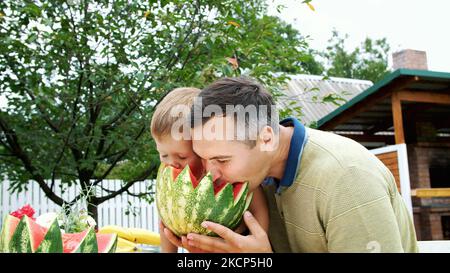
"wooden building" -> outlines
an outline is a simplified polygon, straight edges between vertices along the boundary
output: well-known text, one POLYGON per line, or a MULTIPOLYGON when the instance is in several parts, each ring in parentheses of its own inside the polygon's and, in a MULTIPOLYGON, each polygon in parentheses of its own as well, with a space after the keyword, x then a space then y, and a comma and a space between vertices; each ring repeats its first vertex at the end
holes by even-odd
POLYGON ((319 118, 316 126, 321 130, 331 131, 353 139, 365 146, 380 158, 395 176, 397 184, 406 203, 414 217, 418 240, 450 240, 450 73, 442 72, 428 71, 425 52, 413 50, 404 50, 394 54, 394 71, 383 79, 360 92, 357 92, 344 104, 319 118))

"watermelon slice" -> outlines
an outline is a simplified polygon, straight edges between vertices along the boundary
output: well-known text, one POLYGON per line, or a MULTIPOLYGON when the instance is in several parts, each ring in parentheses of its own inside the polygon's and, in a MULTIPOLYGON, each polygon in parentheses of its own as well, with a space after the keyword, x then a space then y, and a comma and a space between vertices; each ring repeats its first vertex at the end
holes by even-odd
POLYGON ((96 236, 98 248, 98 252, 101 253, 114 253, 117 247, 118 240, 117 239, 113 240, 113 238, 117 238, 117 234, 101 234, 97 233, 96 236))
POLYGON ((9 246, 10 240, 14 233, 20 221, 20 219, 12 216, 11 215, 7 215, 4 219, 3 224, 3 226, 0 237, 0 253, 9 252, 9 246))
POLYGON ((51 253, 108 253, 115 252, 117 241, 117 234, 96 234, 92 227, 82 232, 70 234, 67 233, 62 235, 56 219, 48 229, 39 225, 33 220, 27 216, 23 216, 21 220, 11 215, 7 215, 4 222, 0 240, 0 251, 5 252, 28 253, 32 252, 51 253))

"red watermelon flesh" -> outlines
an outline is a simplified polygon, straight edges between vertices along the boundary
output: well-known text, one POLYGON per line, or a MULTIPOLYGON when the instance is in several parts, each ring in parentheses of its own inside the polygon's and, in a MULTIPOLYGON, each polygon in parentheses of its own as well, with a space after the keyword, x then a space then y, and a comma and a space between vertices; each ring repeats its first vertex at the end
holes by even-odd
MULTIPOLYGON (((66 253, 72 253, 76 252, 86 236, 89 230, 85 230, 85 231, 77 233, 66 234, 62 234, 63 246, 64 247, 63 252, 66 253)), ((98 253, 103 253, 110 252, 112 246, 115 240, 116 234, 100 234, 96 233, 96 239, 98 247, 98 253)))
POLYGON ((18 223, 19 225, 20 219, 18 218, 13 216, 9 216, 11 217, 8 217, 8 221, 7 224, 9 225, 8 228, 9 233, 8 236, 9 236, 8 239, 10 239, 13 235, 15 230, 16 230, 18 223))
MULTIPOLYGON (((28 231, 30 236, 31 246, 32 252, 36 252, 37 249, 44 239, 48 231, 48 229, 39 225, 35 221, 28 217, 26 217, 28 231)), ((88 229, 84 231, 77 233, 66 233, 61 235, 62 238, 63 250, 64 253, 71 253, 76 252, 86 236, 88 229)), ((114 234, 96 234, 96 239, 98 246, 98 253, 110 252, 112 249, 117 236, 114 234)), ((7 244, 13 236, 16 229, 20 221, 20 219, 11 215, 9 215, 6 222, 4 224, 9 226, 4 226, 8 232, 8 237, 5 243, 7 244)))
MULTIPOLYGON (((189 172, 191 179, 193 187, 194 188, 196 188, 200 181, 203 177, 203 170, 195 170, 191 171, 192 169, 189 165, 189 172), (192 173, 195 172, 201 175, 197 176, 196 176, 192 173)), ((214 194, 216 195, 226 186, 228 182, 225 182, 216 180, 215 182, 214 180, 214 194)), ((238 195, 241 190, 241 189, 244 184, 243 182, 236 182, 232 184, 233 188, 233 195, 235 199, 238 195)), ((181 173, 183 169, 179 169, 177 168, 171 167, 172 169, 173 180, 174 182, 180 173, 181 173)))
POLYGON ((110 248, 111 250, 111 245, 114 241, 111 239, 116 235, 114 234, 99 234, 97 233, 96 235, 98 247, 98 252, 100 253, 104 253, 109 252, 110 248))
MULTIPOLYGON (((46 233, 47 233, 47 229, 39 225, 33 220, 27 216, 26 220, 28 223, 27 228, 28 226, 28 231, 30 234, 31 248, 33 252, 35 252, 44 238, 46 233)), ((20 219, 12 215, 9 215, 7 223, 8 225, 8 229, 7 229, 9 232, 7 240, 9 242, 13 236, 14 233, 20 221, 20 219)))
MULTIPOLYGON (((191 166, 189 166, 189 172, 191 179, 193 187, 194 188, 196 188, 198 184, 201 179, 201 176, 203 172, 203 170, 196 170, 198 169, 193 170, 191 166), (195 176, 194 173, 198 175, 198 177, 195 176)), ((175 181, 178 176, 182 171, 184 169, 180 169, 172 167, 173 181, 175 181)))
POLYGON ((236 199, 238 195, 241 190, 242 186, 245 184, 241 182, 236 182, 238 183, 234 183, 233 186, 233 193, 234 199, 236 199))
MULTIPOLYGON (((35 252, 44 238, 46 233, 47 233, 48 229, 39 225, 29 218, 28 217, 29 228, 30 236, 31 234, 32 248, 33 252, 35 252)), ((62 234, 63 243, 64 249, 64 253, 69 253, 75 251, 80 241, 82 241, 87 230, 80 233, 68 234, 62 234)), ((12 237, 17 226, 20 221, 21 220, 15 217, 11 217, 9 223, 9 239, 12 237)))
MULTIPOLYGON (((47 228, 41 226, 31 219, 29 217, 27 220, 29 225, 29 229, 32 245, 32 251, 35 252, 44 238, 48 230, 47 228)), ((85 237, 83 236, 87 231, 87 230, 80 233, 68 234, 62 234, 64 250, 63 252, 66 253, 74 252, 79 244, 79 242, 85 237)), ((9 226, 9 240, 12 237, 20 221, 18 217, 11 216, 8 222, 9 226)))
MULTIPOLYGON (((1 252, 3 247, 7 247, 20 221, 20 219, 11 215, 8 215, 5 219, 4 223, 2 228, 0 242, 1 240, 0 250, 1 252)), ((5 250, 2 251, 6 251, 6 248, 5 250)))
POLYGON ((76 251, 86 235, 88 231, 89 230, 85 230, 85 231, 77 233, 68 233, 62 234, 63 246, 63 252, 66 253, 72 253, 76 251))
POLYGON ((31 237, 31 243, 32 251, 34 252, 36 251, 43 240, 48 230, 47 228, 41 226, 34 221, 30 218, 27 219, 27 220, 29 224, 29 230, 31 237))

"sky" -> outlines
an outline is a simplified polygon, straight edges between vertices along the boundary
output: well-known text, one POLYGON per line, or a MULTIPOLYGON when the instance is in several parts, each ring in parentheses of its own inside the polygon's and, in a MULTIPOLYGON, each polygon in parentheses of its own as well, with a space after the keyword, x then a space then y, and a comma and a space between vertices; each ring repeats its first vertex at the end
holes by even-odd
MULTIPOLYGON (((380 39, 386 37, 392 53, 404 49, 413 49, 427 51, 428 69, 435 71, 450 72, 450 1, 446 0, 311 0, 315 11, 313 11, 300 0, 268 0, 270 14, 278 16, 298 29, 303 36, 310 35, 309 45, 312 49, 325 50, 334 28, 342 35, 346 34, 350 35, 345 45, 349 49, 353 49, 361 44, 366 37, 373 39, 380 39), (276 9, 277 4, 287 6, 279 14, 276 9)), ((388 65, 392 65, 391 58, 388 65)))

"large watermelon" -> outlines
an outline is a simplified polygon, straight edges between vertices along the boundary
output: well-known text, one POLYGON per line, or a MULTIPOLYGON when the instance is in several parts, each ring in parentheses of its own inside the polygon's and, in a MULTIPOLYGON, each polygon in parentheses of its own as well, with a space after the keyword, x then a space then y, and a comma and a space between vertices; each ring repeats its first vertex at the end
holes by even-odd
POLYGON ((98 253, 108 253, 115 252, 117 241, 117 234, 96 234, 92 227, 82 232, 70 234, 69 233, 61 234, 56 218, 48 229, 39 225, 31 218, 25 215, 20 219, 11 215, 7 215, 4 220, 0 240, 0 252, 27 253, 35 252, 46 253, 98 253))
POLYGON ((210 173, 207 174, 199 180, 193 175, 188 165, 182 170, 161 164, 158 173, 156 184, 156 203, 160 217, 166 227, 167 227, 175 234, 179 236, 185 235, 191 232, 201 234, 216 236, 217 235, 201 226, 201 223, 206 220, 221 224, 231 229, 235 229, 239 224, 242 218, 243 213, 248 207, 251 201, 252 195, 249 191, 248 182, 215 184, 210 173))

